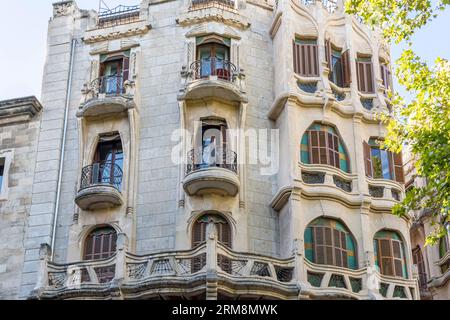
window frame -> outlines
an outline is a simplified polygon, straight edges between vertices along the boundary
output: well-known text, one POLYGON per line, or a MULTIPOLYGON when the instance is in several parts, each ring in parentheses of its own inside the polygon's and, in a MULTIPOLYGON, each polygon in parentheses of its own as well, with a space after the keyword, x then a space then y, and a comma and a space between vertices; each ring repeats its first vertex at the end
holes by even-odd
POLYGON ((86 236, 83 243, 82 261, 94 261, 108 259, 115 255, 117 250, 117 231, 114 227, 107 225, 103 226, 98 226, 92 229, 86 236), (95 251, 95 246, 96 242, 94 237, 99 237, 95 233, 99 232, 107 230, 110 232, 101 235, 100 241, 100 247, 101 251, 97 253, 95 251), (109 251, 103 251, 104 247, 104 235, 110 236, 109 240, 109 251), (89 246, 89 240, 90 242, 92 238, 93 243, 89 246), (89 253, 88 251, 89 247, 91 249, 89 253))
POLYGON ((301 77, 320 77, 320 68, 319 63, 318 44, 317 39, 303 39, 299 37, 295 37, 293 40, 293 69, 294 73, 301 77))
POLYGON ((9 175, 12 162, 14 155, 14 150, 12 149, 8 149, 0 151, 0 159, 3 159, 3 176, 0 187, 0 201, 5 201, 8 199, 9 189, 9 175))
POLYGON ((380 273, 383 275, 392 277, 408 279, 407 258, 405 252, 405 247, 404 242, 402 238, 396 231, 386 230, 379 230, 382 232, 388 232, 394 234, 398 236, 400 240, 391 238, 385 236, 381 236, 377 237, 378 231, 374 236, 374 243, 376 243, 376 250, 375 254, 378 268, 380 273), (382 250, 382 242, 389 244, 388 245, 389 253, 391 255, 383 255, 382 250), (398 249, 400 254, 400 258, 395 256, 395 251, 394 244, 398 244, 398 249), (389 274, 386 266, 383 262, 387 260, 387 265, 392 269, 392 274, 389 274), (396 261, 400 263, 400 268, 401 276, 397 272, 397 268, 396 261))

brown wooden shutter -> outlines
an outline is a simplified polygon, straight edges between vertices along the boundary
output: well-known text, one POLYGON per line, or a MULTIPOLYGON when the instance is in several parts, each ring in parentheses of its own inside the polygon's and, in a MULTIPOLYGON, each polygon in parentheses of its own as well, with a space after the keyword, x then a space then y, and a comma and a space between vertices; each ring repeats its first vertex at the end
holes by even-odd
POLYGON ((231 248, 231 231, 230 226, 226 223, 217 223, 216 225, 218 236, 218 241, 231 248))
POLYGON ((389 69, 389 66, 384 64, 380 64, 380 68, 381 76, 385 89, 388 90, 391 88, 391 73, 389 69))
POLYGON ((373 66, 371 62, 365 64, 366 70, 366 76, 367 92, 372 93, 374 92, 373 75, 373 66))
POLYGON ((373 177, 373 173, 371 157, 371 149, 370 145, 366 142, 364 140, 363 144, 363 148, 364 158, 366 176, 371 178, 373 177))
POLYGON ((394 170, 395 180, 400 183, 404 184, 405 183, 404 176, 403 163, 402 158, 402 154, 400 153, 393 153, 394 170))
POLYGON ((293 39, 293 58, 294 72, 301 76, 310 77, 314 77, 319 76, 318 51, 317 44, 297 44, 293 39))
POLYGON ((206 239, 206 229, 207 223, 197 221, 194 225, 192 233, 192 247, 195 247, 199 245, 205 241, 206 239))
POLYGON ((343 53, 342 54, 342 60, 343 80, 343 86, 346 87, 350 87, 351 81, 351 70, 350 61, 349 50, 348 50, 343 53))
POLYGON ((125 56, 123 58, 123 73, 122 71, 123 78, 123 82, 127 81, 129 78, 129 58, 125 56))
POLYGON ((313 131, 309 131, 309 139, 310 139, 309 143, 309 147, 310 151, 309 150, 310 156, 310 160, 311 164, 319 164, 320 162, 319 152, 320 148, 319 143, 319 136, 318 131, 311 130, 313 131))
POLYGON ((356 61, 357 78, 358 86, 358 90, 362 92, 365 92, 366 90, 364 79, 365 78, 364 71, 364 67, 363 63, 356 61))
POLYGON ((329 70, 330 68, 330 74, 332 71, 332 57, 331 44, 330 40, 325 40, 325 57, 329 70))

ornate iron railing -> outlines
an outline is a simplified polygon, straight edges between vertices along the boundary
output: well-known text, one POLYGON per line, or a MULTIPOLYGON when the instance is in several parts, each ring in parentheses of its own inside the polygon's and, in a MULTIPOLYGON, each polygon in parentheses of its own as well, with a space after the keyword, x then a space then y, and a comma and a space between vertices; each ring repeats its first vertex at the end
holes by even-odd
POLYGON ((125 93, 124 79, 122 75, 114 75, 110 76, 103 76, 92 81, 89 85, 89 90, 94 93, 94 96, 97 96, 99 94, 114 95, 121 95, 125 93))
POLYGON ((207 78, 210 76, 217 76, 219 79, 229 81, 234 81, 234 79, 237 74, 237 69, 235 65, 229 61, 221 59, 215 58, 208 58, 195 61, 191 64, 190 69, 193 79, 198 79, 207 78))
POLYGON ((217 167, 227 169, 237 173, 237 155, 235 152, 228 150, 224 148, 208 147, 204 147, 202 148, 194 149, 189 152, 188 155, 187 174, 191 173, 191 172, 206 168, 217 167))
POLYGON ((120 190, 122 182, 123 172, 121 168, 117 164, 110 162, 102 162, 100 163, 95 163, 91 165, 84 167, 82 170, 80 190, 93 186, 98 185, 106 185, 113 186, 117 189, 120 190))
POLYGON ((193 10, 201 9, 211 7, 225 8, 226 9, 235 8, 235 1, 233 0, 192 0, 191 3, 190 9, 193 10))
POLYGON ((101 9, 98 15, 99 18, 98 25, 99 28, 103 28, 126 24, 134 22, 139 20, 140 12, 140 6, 138 5, 132 6, 128 6, 120 5, 112 9, 101 9))

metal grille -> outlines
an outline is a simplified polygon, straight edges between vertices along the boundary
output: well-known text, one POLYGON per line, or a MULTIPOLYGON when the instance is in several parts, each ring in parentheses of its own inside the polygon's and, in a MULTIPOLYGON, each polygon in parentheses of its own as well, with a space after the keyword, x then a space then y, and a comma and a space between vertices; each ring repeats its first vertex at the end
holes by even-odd
POLYGON ((320 287, 321 285, 322 280, 324 276, 324 274, 323 274, 308 272, 307 275, 308 282, 313 286, 316 287, 320 287))
POLYGON ((402 286, 395 286, 393 294, 393 297, 402 298, 404 299, 407 298, 405 291, 405 288, 402 286))
POLYGON ((227 169, 237 173, 237 154, 224 148, 200 148, 191 150, 188 154, 187 174, 201 169, 214 167, 218 167, 227 169))
POLYGON ((303 91, 307 93, 315 93, 317 90, 317 82, 310 82, 306 83, 298 82, 298 87, 303 91))
POLYGON ((84 167, 82 170, 80 190, 93 186, 98 185, 109 185, 114 187, 119 190, 121 189, 121 186, 123 174, 122 169, 117 164, 110 162, 100 162, 84 167))
POLYGON ((110 265, 112 266, 100 267, 94 269, 97 275, 98 282, 101 283, 109 283, 114 278, 115 272, 115 265, 110 265))
POLYGON ((227 9, 233 9, 235 6, 235 2, 232 0, 192 0, 190 9, 192 10, 205 9, 203 8, 215 7, 227 9))
POLYGON ((351 277, 349 278, 352 289, 353 292, 356 293, 360 292, 362 289, 362 279, 354 278, 351 277))
POLYGON ((371 110, 372 110, 374 105, 373 104, 373 99, 361 99, 362 106, 366 109, 370 111, 371 110))
POLYGON ((377 198, 382 198, 384 194, 384 187, 381 187, 369 186, 369 193, 372 197, 377 198))
POLYGON ((302 179, 304 183, 311 184, 323 184, 325 179, 325 173, 319 173, 321 172, 316 173, 302 172, 302 179))
POLYGON ((389 285, 385 283, 380 283, 379 293, 384 297, 388 296, 387 295, 387 293, 389 285))
POLYGON ((345 285, 344 277, 341 275, 333 274, 330 279, 329 283, 329 287, 346 288, 346 283, 345 285))
POLYGON ((351 192, 352 190, 352 182, 350 181, 348 181, 337 176, 333 176, 333 180, 336 186, 341 189, 347 192, 351 192))
POLYGON ((106 8, 100 8, 98 17, 99 17, 98 27, 101 28, 111 27, 131 23, 139 20, 140 13, 140 9, 139 5, 129 6, 120 5, 112 9, 106 8))
POLYGON ((278 281, 283 282, 288 282, 292 281, 293 275, 293 268, 288 268, 275 265, 274 267, 275 269, 278 281))
POLYGON ((267 263, 258 262, 254 262, 254 263, 251 270, 251 275, 255 275, 263 277, 268 277, 272 276, 270 274, 269 267, 267 263))
POLYGON ((103 76, 96 79, 92 81, 89 85, 89 90, 95 94, 93 95, 104 94, 113 96, 116 95, 120 95, 125 94, 124 77, 121 75, 111 75, 109 76, 103 76))
POLYGON ((173 272, 173 269, 171 265, 170 264, 169 259, 162 259, 160 260, 156 260, 153 264, 151 269, 151 273, 152 275, 157 274, 165 274, 173 272))
POLYGON ((219 80, 234 81, 234 79, 237 74, 237 69, 235 65, 229 61, 212 57, 195 61, 191 64, 190 69, 193 79, 202 79, 207 78, 210 76, 217 76, 219 80))

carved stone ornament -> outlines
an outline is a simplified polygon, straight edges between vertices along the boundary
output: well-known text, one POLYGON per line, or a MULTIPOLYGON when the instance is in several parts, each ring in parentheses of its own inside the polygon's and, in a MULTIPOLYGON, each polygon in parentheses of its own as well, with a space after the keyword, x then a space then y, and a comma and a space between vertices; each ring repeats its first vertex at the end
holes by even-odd
POLYGON ((73 13, 75 6, 75 2, 73 1, 62 1, 53 4, 53 16, 56 17, 60 17, 69 15, 73 13))

